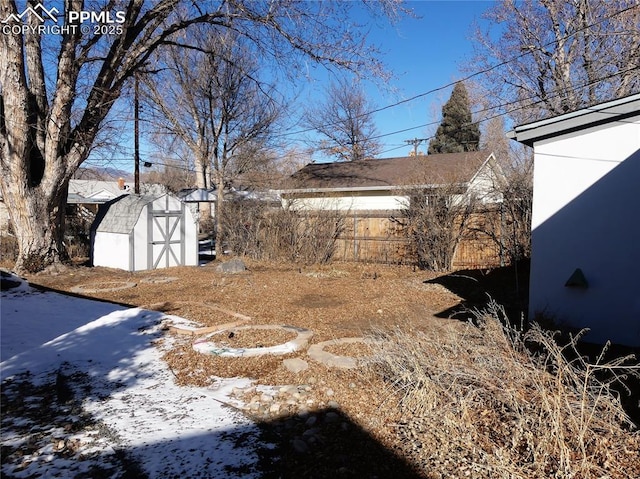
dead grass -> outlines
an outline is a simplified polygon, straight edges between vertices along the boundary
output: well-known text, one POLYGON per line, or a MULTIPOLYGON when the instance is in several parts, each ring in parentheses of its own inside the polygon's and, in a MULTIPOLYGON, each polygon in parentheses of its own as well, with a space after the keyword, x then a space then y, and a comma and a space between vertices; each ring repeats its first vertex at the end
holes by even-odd
MULTIPOLYGON (((310 385, 318 409, 334 400, 347 417, 390 450, 398 452, 427 478, 619 478, 640 477, 640 437, 632 430, 611 388, 620 377, 639 368, 623 359, 590 365, 569 347, 558 349, 550 333, 534 328, 524 337, 502 326, 495 318, 482 316, 480 327, 434 316, 457 306, 461 298, 445 287, 432 281, 435 275, 409 268, 339 263, 312 267, 247 260, 248 272, 229 276, 207 267, 131 273, 103 268, 72 268, 58 273, 32 276, 29 281, 63 291, 115 281, 136 282, 137 287, 116 291, 84 292, 86 296, 141 306, 190 319, 204 328, 241 320, 248 325, 289 325, 311 329, 314 333, 311 343, 370 334, 384 340, 377 352, 379 360, 370 368, 354 370, 333 369, 309 359, 304 350, 289 355, 246 358, 222 358, 193 351, 194 336, 177 334, 164 357, 180 384, 210 387, 213 377, 249 377, 264 385, 310 385), (285 368, 282 361, 293 356, 308 361, 309 369, 296 375, 285 368), (170 282, 146 282, 160 274, 178 278, 170 282)), ((327 347, 330 353, 360 358, 371 353, 359 343, 327 347)), ((350 443, 351 450, 369 446, 350 443)), ((270 343, 286 338, 271 338, 270 343)))
POLYGON ((479 327, 469 324, 463 334, 426 331, 411 333, 402 330, 379 334, 385 340, 377 353, 377 371, 383 376, 401 411, 402 418, 397 425, 399 434, 404 437, 405 453, 411 457, 417 457, 427 471, 444 467, 451 457, 456 457, 456 463, 465 465, 459 476, 469 477, 538 478, 640 477, 640 435, 630 432, 632 425, 611 387, 629 374, 638 375, 640 365, 628 357, 591 364, 576 352, 576 339, 565 347, 557 346, 552 333, 535 326, 524 335, 511 328, 505 328, 497 318, 500 312, 495 306, 489 314, 478 314, 479 327))

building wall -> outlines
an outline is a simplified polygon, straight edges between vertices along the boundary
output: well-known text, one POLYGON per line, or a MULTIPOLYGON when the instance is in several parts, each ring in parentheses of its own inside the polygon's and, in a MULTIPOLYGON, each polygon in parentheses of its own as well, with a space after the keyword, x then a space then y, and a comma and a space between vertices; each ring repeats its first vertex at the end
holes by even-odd
POLYGON ((130 258, 129 235, 116 233, 98 232, 94 237, 93 260, 93 265, 122 269, 127 271, 131 270, 130 265, 130 258))
POLYGON ((147 218, 149 206, 147 205, 141 213, 140 218, 136 223, 133 229, 132 236, 132 251, 135 253, 131 259, 131 270, 136 271, 141 271, 150 269, 153 266, 149 264, 148 255, 148 225, 147 218))
POLYGON ((320 210, 345 211, 397 210, 405 208, 408 203, 407 196, 382 194, 375 192, 359 192, 357 193, 340 195, 340 194, 301 197, 294 199, 283 199, 283 206, 301 210, 320 210))
POLYGON ((640 278, 637 268, 640 263, 640 155, 640 115, 535 143, 532 231, 532 256, 530 294, 530 318, 542 313, 574 328, 592 328, 585 340, 599 342, 610 340, 623 344, 640 345, 640 278), (588 284, 588 288, 566 287, 565 283, 577 268, 582 269, 588 284))
POLYGON ((469 185, 469 191, 479 203, 487 205, 502 202, 502 195, 500 192, 500 183, 507 181, 499 166, 495 160, 489 160, 484 166, 473 178, 469 185))

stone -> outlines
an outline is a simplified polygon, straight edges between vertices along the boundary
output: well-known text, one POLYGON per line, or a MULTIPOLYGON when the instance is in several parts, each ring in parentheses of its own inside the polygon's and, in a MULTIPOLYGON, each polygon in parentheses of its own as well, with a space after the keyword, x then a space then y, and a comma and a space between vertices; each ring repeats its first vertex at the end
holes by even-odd
POLYGON ((233 259, 220 264, 216 267, 216 271, 219 272, 229 274, 234 274, 246 271, 246 266, 243 261, 237 258, 233 259))
POLYGON ((272 414, 277 414, 280 412, 281 406, 279 403, 273 403, 269 408, 269 413, 272 414))
POLYGON ((293 385, 286 385, 279 388, 279 392, 283 395, 290 395, 296 392, 297 392, 297 386, 293 385))
POLYGON ((299 373, 308 369, 309 367, 308 363, 304 360, 299 358, 290 358, 283 360, 283 364, 286 369, 291 372, 295 374, 299 373))
POLYGON ((307 437, 313 436, 318 434, 319 433, 319 429, 317 428, 312 428, 305 430, 302 435, 306 438, 307 437))
POLYGON ((335 423, 339 421, 340 420, 340 416, 338 413, 334 412, 327 412, 325 415, 324 421, 327 423, 335 423))
POLYGON ((295 452, 299 454, 305 454, 309 452, 309 450, 308 446, 305 441, 302 440, 298 438, 297 438, 292 441, 292 446, 295 452))

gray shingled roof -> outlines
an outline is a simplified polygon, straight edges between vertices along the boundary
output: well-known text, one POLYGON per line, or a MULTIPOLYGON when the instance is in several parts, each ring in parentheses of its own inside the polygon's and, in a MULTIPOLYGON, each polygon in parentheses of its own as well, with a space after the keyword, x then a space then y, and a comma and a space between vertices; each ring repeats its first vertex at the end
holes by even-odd
POLYGON ((426 155, 380 159, 373 159, 345 162, 309 164, 291 176, 286 188, 291 189, 306 189, 380 187, 419 185, 441 185, 455 183, 468 183, 491 154, 487 151, 426 155))
POLYGON ((100 232, 118 233, 127 234, 131 232, 137 222, 144 207, 148 204, 154 201, 157 197, 153 196, 125 195, 110 201, 102 206, 96 222, 98 222, 97 228, 94 224, 95 231, 100 232))

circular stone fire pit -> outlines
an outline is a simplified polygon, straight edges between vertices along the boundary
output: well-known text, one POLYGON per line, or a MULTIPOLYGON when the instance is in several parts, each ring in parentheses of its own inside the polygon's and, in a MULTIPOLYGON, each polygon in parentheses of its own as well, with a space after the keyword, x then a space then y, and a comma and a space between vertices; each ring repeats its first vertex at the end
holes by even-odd
POLYGON ((158 284, 162 284, 172 282, 178 279, 177 277, 173 277, 161 276, 159 277, 153 277, 145 278, 140 281, 141 283, 158 284))
POLYGON ((75 293, 93 293, 108 292, 122 290, 132 288, 136 286, 136 282, 113 281, 111 282, 103 282, 93 285, 82 285, 71 288, 71 291, 75 293))
POLYGON ((290 341, 280 344, 268 347, 240 348, 236 348, 219 344, 211 340, 211 338, 224 332, 229 331, 229 329, 222 329, 209 334, 201 339, 195 341, 193 345, 193 349, 204 354, 210 354, 223 357, 251 357, 270 354, 273 355, 282 355, 297 351, 306 347, 310 339, 314 335, 312 331, 308 329, 285 325, 250 325, 233 328, 234 333, 249 329, 264 329, 266 330, 279 329, 296 334, 296 338, 290 341))
POLYGON ((324 350, 325 347, 333 346, 342 344, 361 343, 371 344, 372 343, 371 339, 360 337, 354 337, 350 338, 343 338, 326 341, 315 344, 309 347, 307 354, 313 359, 326 365, 326 366, 347 369, 352 369, 358 367, 360 361, 361 361, 367 358, 358 358, 334 354, 324 350))

